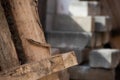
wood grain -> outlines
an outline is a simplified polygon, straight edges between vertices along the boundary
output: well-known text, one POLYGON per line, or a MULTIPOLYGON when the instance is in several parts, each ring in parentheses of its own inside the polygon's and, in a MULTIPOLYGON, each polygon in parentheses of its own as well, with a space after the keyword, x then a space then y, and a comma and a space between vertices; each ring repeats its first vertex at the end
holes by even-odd
POLYGON ((12 68, 19 65, 19 63, 17 55, 15 48, 15 47, 12 40, 10 31, 9 30, 8 24, 5 16, 4 11, 1 5, 1 0, 0 2, 0 66, 1 70, 4 70, 12 68))
POLYGON ((59 71, 63 70, 72 66, 78 65, 77 64, 77 60, 75 56, 74 52, 69 52, 67 53, 54 56, 49 59, 42 60, 38 62, 35 62, 23 65, 19 67, 17 67, 13 69, 10 71, 6 71, 2 73, 1 74, 0 80, 4 80, 2 79, 5 78, 5 80, 36 80, 48 75, 59 71), (72 56, 70 57, 62 57, 64 56, 72 56), (65 61, 68 60, 70 61, 69 62, 67 61, 68 62, 65 61), (71 66, 66 66, 66 65, 70 65, 71 66), (70 60, 68 59, 72 59, 70 60))
POLYGON ((50 56, 50 48, 45 46, 37 46, 32 44, 27 40, 33 40, 31 41, 37 42, 41 44, 47 44, 44 36, 44 32, 43 32, 41 24, 38 16, 37 5, 38 4, 37 0, 9 0, 10 6, 11 4, 11 8, 13 15, 13 17, 15 21, 15 23, 17 27, 16 27, 18 31, 20 38, 22 42, 23 49, 27 59, 27 62, 39 61, 43 59, 51 57, 50 56))

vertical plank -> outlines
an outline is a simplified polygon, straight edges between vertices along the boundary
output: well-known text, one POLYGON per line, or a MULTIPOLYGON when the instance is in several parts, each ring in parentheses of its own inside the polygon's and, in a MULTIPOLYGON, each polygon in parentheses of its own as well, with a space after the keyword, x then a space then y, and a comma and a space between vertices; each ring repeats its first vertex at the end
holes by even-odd
POLYGON ((23 48, 28 62, 37 61, 39 61, 46 58, 50 57, 50 47, 46 42, 40 21, 38 15, 38 11, 36 10, 38 10, 37 6, 38 2, 37 0, 9 0, 10 6, 11 4, 11 8, 13 15, 13 17, 15 21, 17 30, 18 30, 19 35, 22 42, 23 48))
POLYGON ((1 70, 4 70, 12 68, 19 65, 19 63, 17 55, 13 42, 11 38, 11 33, 10 33, 7 21, 5 17, 4 11, 1 5, 1 0, 0 3, 0 66, 1 70))

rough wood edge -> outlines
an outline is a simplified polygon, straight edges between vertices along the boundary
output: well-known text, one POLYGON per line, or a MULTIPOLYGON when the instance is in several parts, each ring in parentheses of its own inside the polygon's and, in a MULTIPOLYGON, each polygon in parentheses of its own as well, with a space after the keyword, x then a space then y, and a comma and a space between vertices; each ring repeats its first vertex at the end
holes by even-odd
POLYGON ((4 80, 2 79, 7 80, 36 80, 48 75, 59 71, 63 70, 72 66, 74 66, 78 64, 77 61, 76 56, 75 58, 75 54, 72 50, 72 52, 64 53, 66 54, 61 54, 51 57, 50 59, 46 59, 38 62, 30 63, 20 66, 10 70, 11 71, 6 71, 1 73, 0 80, 4 80))

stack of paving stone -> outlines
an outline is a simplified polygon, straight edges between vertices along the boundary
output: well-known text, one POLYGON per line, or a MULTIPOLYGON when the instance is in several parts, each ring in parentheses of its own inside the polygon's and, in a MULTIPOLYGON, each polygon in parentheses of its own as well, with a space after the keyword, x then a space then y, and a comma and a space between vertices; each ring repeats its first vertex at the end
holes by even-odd
POLYGON ((99 2, 97 1, 89 1, 71 0, 48 0, 47 7, 48 5, 47 12, 46 30, 47 34, 47 40, 52 46, 54 48, 61 49, 59 50, 64 52, 66 51, 73 50, 75 51, 78 58, 78 60, 79 64, 80 64, 88 59, 88 58, 83 59, 83 54, 85 57, 84 50, 86 53, 87 56, 88 54, 88 53, 91 49, 96 48, 102 48, 105 43, 109 42, 109 34, 111 29, 110 18, 109 16, 105 16, 101 15, 101 7, 99 2))
MULTIPOLYGON (((120 50, 112 49, 95 49, 97 50, 93 50, 90 52, 89 59, 89 64, 80 65, 73 67, 69 69, 71 80, 116 80, 116 74, 115 70, 117 67, 118 65, 119 67, 120 57, 120 50)), ((118 78, 117 80, 119 80, 118 78)))
POLYGON ((112 26, 111 22, 111 18, 105 14, 105 16, 103 15, 100 4, 98 1, 90 1, 70 0, 48 0, 47 19, 47 25, 46 29, 47 33, 47 41, 51 44, 55 51, 59 52, 59 49, 63 51, 74 50, 76 53, 79 65, 71 68, 69 69, 70 77, 71 80, 117 80, 115 79, 116 73, 115 69, 116 71, 117 66, 119 66, 120 56, 120 51, 115 49, 104 49, 103 46, 109 42, 110 37, 110 33, 112 26))

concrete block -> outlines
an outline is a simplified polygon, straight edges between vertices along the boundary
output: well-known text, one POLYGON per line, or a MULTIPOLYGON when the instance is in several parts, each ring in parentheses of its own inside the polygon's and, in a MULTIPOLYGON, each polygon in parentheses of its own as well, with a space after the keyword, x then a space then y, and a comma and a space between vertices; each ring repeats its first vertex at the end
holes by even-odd
POLYGON ((56 0, 48 0, 47 3, 47 14, 55 14, 56 12, 57 7, 56 9, 57 6, 56 5, 56 0))
POLYGON ((79 16, 91 16, 100 15, 101 10, 100 7, 99 3, 96 1, 86 1, 72 0, 49 0, 47 3, 47 13, 53 14, 57 13, 58 14, 66 15, 79 16))
POLYGON ((115 49, 97 49, 99 50, 94 50, 90 52, 90 57, 89 58, 90 62, 90 66, 94 68, 104 68, 109 69, 116 68, 120 61, 120 51, 115 49))
POLYGON ((90 32, 94 31, 94 24, 93 17, 88 16, 90 17, 75 17, 67 15, 57 15, 56 17, 55 15, 55 20, 53 24, 54 24, 52 30, 59 31, 71 31, 74 32, 72 31, 77 32, 90 32))
POLYGON ((81 50, 85 48, 89 41, 91 34, 91 33, 82 32, 84 33, 80 32, 66 32, 60 31, 62 32, 58 31, 51 31, 53 32, 48 32, 47 35, 47 40, 49 44, 52 44, 50 45, 54 48, 62 48, 73 49, 77 49, 81 50))
POLYGON ((98 2, 96 1, 73 1, 75 0, 71 1, 69 8, 69 11, 72 16, 80 16, 78 17, 82 16, 86 17, 87 16, 93 16, 100 15, 100 7, 98 2))
MULTIPOLYGON (((82 50, 79 50, 79 49, 68 49, 68 48, 59 48, 60 53, 65 53, 65 52, 74 51, 77 59, 77 58, 78 64, 82 64, 82 63, 85 63, 89 61, 89 54, 92 49, 91 48, 86 48, 82 50)), ((52 52, 53 50, 55 51, 56 50, 58 49, 56 49, 54 50, 54 48, 52 48, 52 52)), ((55 53, 52 53, 53 55, 56 55, 55 53)), ((58 53, 57 53, 58 54, 58 53)))
POLYGON ((51 55, 55 55, 60 54, 60 49, 56 48, 51 48, 51 55))
POLYGON ((59 14, 69 15, 69 8, 71 1, 74 1, 72 0, 56 0, 57 4, 56 3, 57 6, 56 13, 59 14))
POLYGON ((95 31, 98 32, 103 32, 110 31, 112 26, 111 22, 112 23, 110 20, 110 17, 108 16, 96 16, 94 17, 95 25, 95 31))
POLYGON ((97 16, 93 17, 89 16, 85 17, 75 17, 67 15, 58 15, 54 16, 56 18, 54 18, 55 20, 53 24, 52 30, 63 31, 70 31, 85 32, 104 32, 111 31, 112 23, 111 25, 110 17, 106 16, 97 16))
POLYGON ((76 66, 69 69, 70 77, 71 80, 115 80, 115 73, 114 69, 109 70, 105 69, 101 69, 97 68, 99 69, 94 69, 87 65, 82 65, 84 66, 76 66))
MULTIPOLYGON (((85 51, 82 52, 83 49, 87 46, 89 41, 91 38, 90 39, 91 35, 88 33, 82 33, 78 32, 72 33, 74 32, 70 33, 72 32, 60 32, 56 31, 58 32, 52 31, 54 32, 48 32, 47 35, 47 42, 52 45, 50 46, 53 48, 58 48, 62 54, 63 53, 69 51, 75 51, 75 53, 77 57, 78 63, 80 64, 84 61, 85 61, 88 56, 85 57, 85 55, 86 55, 88 54, 83 52, 85 51), (84 59, 83 57, 84 56, 84 59)), ((57 50, 53 50, 53 55, 56 51, 57 50)))
POLYGON ((52 29, 53 24, 54 20, 54 15, 48 14, 46 16, 46 31, 51 31, 52 29))
POLYGON ((92 36, 89 43, 87 47, 94 48, 102 48, 104 44, 108 43, 110 40, 110 32, 108 31, 106 32, 94 32, 93 31, 92 36))
POLYGON ((59 76, 60 80, 70 80, 70 77, 67 69, 64 70, 59 72, 59 76))

